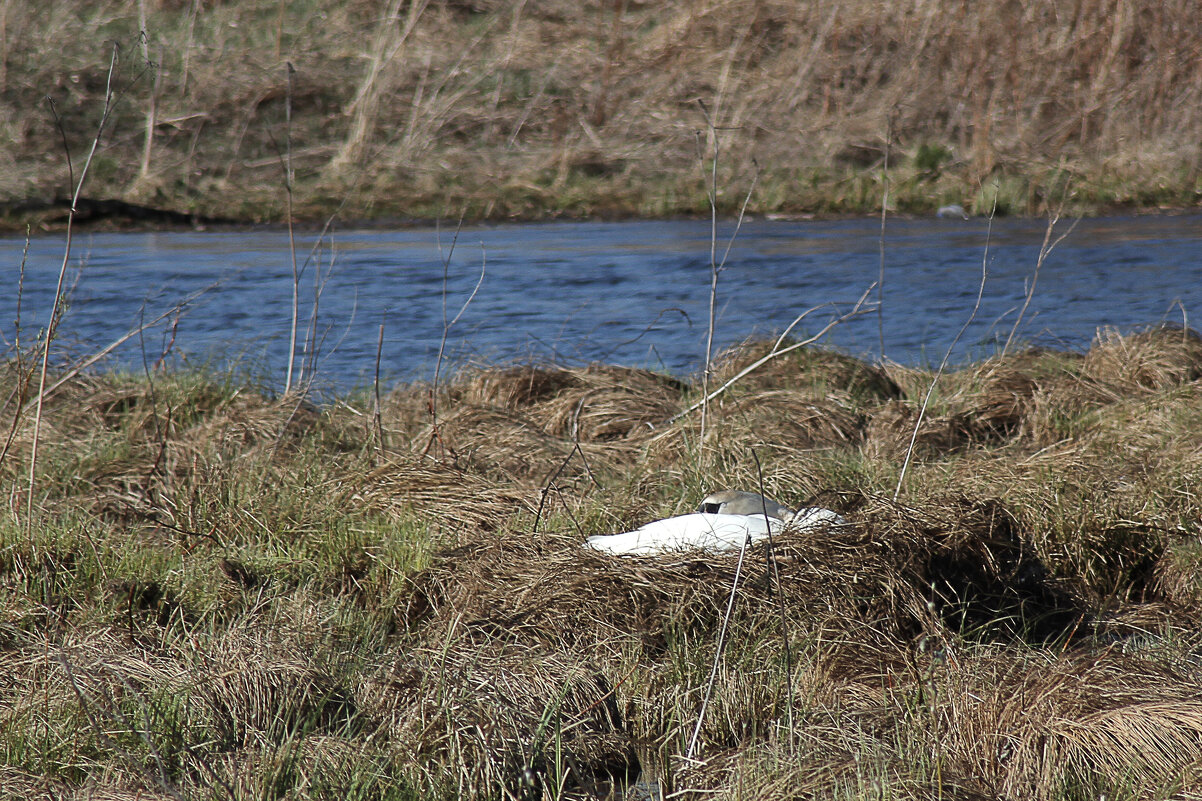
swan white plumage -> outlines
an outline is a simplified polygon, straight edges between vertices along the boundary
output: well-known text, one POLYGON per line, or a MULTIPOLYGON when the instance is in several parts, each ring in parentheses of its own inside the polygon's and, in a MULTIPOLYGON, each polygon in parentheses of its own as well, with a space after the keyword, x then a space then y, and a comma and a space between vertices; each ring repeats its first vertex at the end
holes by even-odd
POLYGON ((633 531, 591 537, 585 542, 586 547, 611 554, 642 556, 688 549, 700 549, 714 552, 739 549, 749 537, 752 545, 788 528, 795 530, 846 524, 846 520, 833 511, 820 508, 807 508, 796 512, 759 494, 728 490, 707 495, 696 513, 650 522, 633 531))

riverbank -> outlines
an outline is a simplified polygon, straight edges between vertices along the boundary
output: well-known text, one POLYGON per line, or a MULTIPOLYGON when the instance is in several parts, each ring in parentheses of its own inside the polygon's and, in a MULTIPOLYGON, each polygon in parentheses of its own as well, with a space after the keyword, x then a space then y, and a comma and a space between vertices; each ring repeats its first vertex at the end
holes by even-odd
MULTIPOLYGON (((273 398, 238 376, 192 373, 76 376, 57 386, 35 418, 36 363, 29 358, 4 365, 0 474, 9 491, 0 525, 0 693, 0 785, 11 795, 75 798, 605 798, 638 776, 686 798, 890 797, 1159 799, 1202 790, 1202 689, 1193 666, 1202 640, 1198 485, 1202 475, 1202 337, 1166 328, 1125 337, 1102 333, 1087 352, 1019 351, 942 375, 923 370, 869 364, 824 350, 800 349, 765 361, 700 410, 700 386, 652 372, 604 365, 478 367, 431 384, 404 385, 377 398, 370 389, 319 408, 293 397, 273 398), (852 521, 846 529, 781 535, 771 570, 760 545, 740 570, 735 556, 688 553, 633 561, 582 551, 584 538, 689 510, 715 487, 758 488, 789 505, 826 505, 852 521), (725 639, 719 638, 735 577, 739 588, 725 639), (725 642, 708 705, 702 702, 720 642, 725 642)), ((769 354, 770 343, 750 343, 720 355, 715 387, 769 354)))
POLYGON ((744 205, 754 214, 878 214, 884 200, 897 213, 927 214, 953 203, 973 214, 1038 214, 1065 201, 1070 213, 1195 208, 1199 205, 1202 44, 1191 5, 1112 1, 1072 10, 984 4, 953 12, 925 2, 885 3, 878 0, 803 7, 737 0, 713 4, 498 2, 388 4, 344 2, 119 3, 54 1, 49 7, 15 6, 4 10, 0 88, 9 149, 0 156, 0 196, 6 228, 55 224, 54 201, 69 196, 101 123, 108 87, 114 101, 84 187, 87 196, 201 221, 364 220, 655 217, 708 214, 709 157, 719 145, 716 204, 727 215, 744 205))

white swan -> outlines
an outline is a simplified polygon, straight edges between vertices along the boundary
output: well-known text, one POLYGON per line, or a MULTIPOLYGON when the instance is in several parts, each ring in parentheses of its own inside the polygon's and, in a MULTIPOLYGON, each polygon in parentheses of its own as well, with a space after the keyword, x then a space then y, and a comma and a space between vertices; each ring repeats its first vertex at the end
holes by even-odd
POLYGON ((606 553, 622 555, 651 555, 686 549, 701 549, 715 552, 741 548, 747 538, 754 544, 789 527, 795 530, 847 524, 846 520, 833 511, 816 507, 795 511, 759 494, 727 490, 706 496, 696 513, 654 521, 632 531, 610 535, 593 536, 586 541, 585 546, 606 553))

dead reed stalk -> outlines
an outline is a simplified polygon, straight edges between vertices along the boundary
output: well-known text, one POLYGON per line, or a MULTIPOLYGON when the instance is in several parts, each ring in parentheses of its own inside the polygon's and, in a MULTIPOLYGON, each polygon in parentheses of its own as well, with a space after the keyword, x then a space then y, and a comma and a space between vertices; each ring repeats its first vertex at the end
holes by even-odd
POLYGON ((993 219, 996 213, 996 192, 995 195, 995 204, 990 213, 982 261, 981 277, 975 302, 970 314, 949 345, 937 369, 928 386, 918 413, 909 445, 902 464, 893 498, 896 501, 900 495, 912 456, 915 442, 933 392, 939 379, 946 367, 953 350, 966 330, 975 318, 980 306, 987 278, 988 268, 988 256, 993 219))
MULTIPOLYGON (((66 145, 64 132, 64 146, 70 182, 74 187, 68 216, 63 258, 60 266, 49 320, 43 337, 41 365, 34 417, 34 428, 29 467, 28 490, 26 501, 26 536, 31 537, 34 506, 34 496, 39 438, 50 350, 58 322, 64 281, 71 254, 72 236, 72 226, 78 202, 90 168, 113 107, 116 96, 116 91, 113 82, 118 65, 119 47, 113 44, 105 92, 105 100, 100 119, 87 156, 81 170, 78 182, 75 181, 69 149, 66 145)), ((61 122, 58 128, 62 134, 61 122)))

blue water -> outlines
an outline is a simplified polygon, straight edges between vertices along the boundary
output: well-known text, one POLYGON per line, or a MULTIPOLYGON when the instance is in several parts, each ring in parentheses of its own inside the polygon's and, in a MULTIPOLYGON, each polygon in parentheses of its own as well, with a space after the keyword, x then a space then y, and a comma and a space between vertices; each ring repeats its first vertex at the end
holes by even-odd
MULTIPOLYGON (((610 362, 690 374, 704 361, 710 282, 708 221, 531 224, 464 228, 451 250, 452 230, 352 231, 298 237, 300 335, 315 330, 317 381, 341 389, 372 381, 380 325, 384 328, 380 373, 390 382, 431 377, 446 321, 456 317, 479 280, 479 290, 447 333, 447 364, 552 360, 563 363, 610 362)), ((174 362, 242 361, 280 385, 286 369, 292 298, 292 266, 286 232, 77 233, 67 279, 76 282, 58 340, 63 359, 92 353, 190 297, 184 309, 129 340, 108 362, 140 369, 167 351, 174 362)), ((957 361, 993 354, 1010 335, 1033 279, 1047 223, 1037 220, 997 219, 988 237, 986 220, 889 220, 886 231, 882 310, 840 324, 822 341, 870 360, 883 356, 909 364, 936 364, 973 311, 984 267, 987 275, 980 307, 952 356, 957 361)), ((1028 343, 1083 349, 1101 325, 1128 331, 1165 321, 1192 324, 1191 313, 1202 319, 1202 216, 1083 219, 1046 258, 1015 339, 1028 343)), ((715 346, 779 332, 806 310, 818 306, 794 332, 809 335, 852 307, 880 276, 879 220, 772 222, 745 222, 718 279, 715 346)), ((66 240, 60 235, 32 239, 21 280, 22 239, 0 239, 0 334, 13 343, 19 286, 22 335, 28 343, 48 317, 66 240)), ((725 223, 719 232, 719 259, 733 225, 725 223)))

